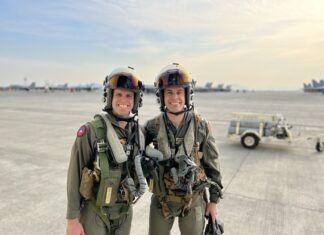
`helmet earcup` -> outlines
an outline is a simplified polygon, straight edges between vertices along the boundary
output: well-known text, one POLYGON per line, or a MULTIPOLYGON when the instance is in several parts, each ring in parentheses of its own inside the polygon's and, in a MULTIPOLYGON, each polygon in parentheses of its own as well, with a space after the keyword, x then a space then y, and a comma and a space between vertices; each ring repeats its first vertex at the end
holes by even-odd
POLYGON ((159 105, 161 101, 160 98, 160 93, 159 89, 157 89, 155 94, 157 98, 157 102, 159 105))
POLYGON ((165 106, 164 95, 164 90, 162 89, 158 89, 156 93, 157 99, 158 104, 160 104, 160 110, 163 111, 165 110, 165 106))
POLYGON ((138 110, 141 106, 142 108, 143 102, 142 104, 143 100, 143 93, 140 91, 139 93, 135 93, 134 96, 134 105, 132 111, 132 113, 137 113, 138 110))
POLYGON ((138 104, 138 108, 142 107, 143 105, 143 92, 140 92, 139 97, 138 104))
POLYGON ((193 103, 194 91, 192 87, 191 88, 190 86, 189 91, 190 89, 189 94, 190 92, 189 97, 189 102, 190 106, 194 107, 193 106, 193 103))
POLYGON ((113 109, 112 108, 112 104, 113 92, 115 90, 110 89, 107 89, 107 93, 106 104, 106 108, 104 109, 109 110, 113 109))
POLYGON ((107 98, 107 91, 104 91, 102 100, 104 104, 105 102, 106 104, 107 98))

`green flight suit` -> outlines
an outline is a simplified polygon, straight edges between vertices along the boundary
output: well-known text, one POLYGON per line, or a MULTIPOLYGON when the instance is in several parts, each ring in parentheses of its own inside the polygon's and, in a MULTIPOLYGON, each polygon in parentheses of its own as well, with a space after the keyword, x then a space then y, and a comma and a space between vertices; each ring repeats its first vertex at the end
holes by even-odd
MULTIPOLYGON (((93 169, 97 151, 97 141, 94 127, 89 122, 79 129, 77 136, 72 149, 67 179, 67 219, 71 219, 78 218, 83 226, 86 234, 89 235, 109 235, 106 227, 104 223, 91 206, 89 201, 84 200, 80 194, 79 190, 83 168, 86 167, 90 169, 93 169)), ((120 167, 122 175, 121 180, 123 180, 127 175, 129 171, 133 179, 135 172, 133 162, 134 157, 139 153, 139 149, 138 144, 134 144, 135 142, 139 144, 137 132, 138 132, 134 121, 128 122, 127 126, 123 129, 119 127, 118 123, 115 117, 107 113, 106 115, 116 132, 119 139, 128 143, 132 146, 130 157, 125 163, 119 164, 113 162, 111 156, 108 156, 109 165, 112 167, 120 167), (127 164, 129 169, 127 172, 127 164)), ((126 214, 118 219, 113 221, 113 226, 116 227, 115 234, 122 235, 130 234, 132 215, 132 208, 130 204, 130 208, 126 214)), ((111 151, 107 152, 111 155, 111 151)))
MULTIPOLYGON (((169 235, 174 221, 175 217, 179 217, 179 227, 182 235, 199 235, 203 233, 204 224, 205 222, 204 217, 206 206, 206 202, 203 198, 203 192, 194 202, 190 207, 191 208, 188 213, 183 216, 181 212, 182 205, 176 202, 168 202, 167 204, 171 212, 172 216, 168 218, 164 218, 160 200, 164 200, 159 195, 153 194, 151 201, 150 212, 149 235, 169 235)), ((223 187, 221 181, 220 166, 218 158, 219 154, 215 142, 215 140, 211 133, 209 125, 206 120, 201 119, 196 128, 198 127, 196 141, 199 142, 199 151, 202 152, 202 157, 200 161, 206 175, 209 179, 218 186, 211 185, 209 189, 210 198, 208 199, 212 202, 218 203, 219 199, 222 195, 221 190, 223 187)), ((191 111, 185 114, 184 120, 178 128, 174 127, 167 117, 166 113, 162 113, 164 122, 168 140, 175 146, 177 151, 179 146, 176 142, 177 139, 183 139, 193 118, 194 118, 198 115, 191 111)), ((157 118, 153 118, 145 123, 143 130, 145 137, 145 146, 155 142, 160 131, 156 126, 157 118)))

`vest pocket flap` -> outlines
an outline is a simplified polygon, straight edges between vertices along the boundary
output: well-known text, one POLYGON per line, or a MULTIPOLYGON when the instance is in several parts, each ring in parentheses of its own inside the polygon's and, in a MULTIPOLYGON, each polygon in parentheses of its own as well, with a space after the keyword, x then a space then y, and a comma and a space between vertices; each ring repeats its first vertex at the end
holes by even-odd
POLYGON ((121 169, 113 170, 110 169, 109 173, 109 177, 105 178, 102 178, 100 184, 97 196, 96 205, 101 207, 102 206, 107 206, 115 204, 117 200, 118 191, 120 183, 121 175, 121 169))

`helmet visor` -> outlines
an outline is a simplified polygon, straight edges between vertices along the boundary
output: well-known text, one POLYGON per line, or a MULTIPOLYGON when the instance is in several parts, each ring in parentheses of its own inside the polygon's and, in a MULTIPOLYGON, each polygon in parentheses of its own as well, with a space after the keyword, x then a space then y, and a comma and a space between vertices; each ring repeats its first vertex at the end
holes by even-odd
POLYGON ((192 81, 190 75, 187 73, 180 70, 175 70, 173 71, 168 71, 160 75, 159 79, 158 80, 158 87, 160 88, 164 88, 168 86, 178 86, 176 85, 185 86, 190 85, 192 81))
POLYGON ((141 89, 142 85, 141 80, 140 82, 139 77, 133 74, 123 73, 118 73, 120 74, 116 74, 109 78, 108 79, 108 87, 111 89, 121 88, 133 90, 135 91, 141 89))

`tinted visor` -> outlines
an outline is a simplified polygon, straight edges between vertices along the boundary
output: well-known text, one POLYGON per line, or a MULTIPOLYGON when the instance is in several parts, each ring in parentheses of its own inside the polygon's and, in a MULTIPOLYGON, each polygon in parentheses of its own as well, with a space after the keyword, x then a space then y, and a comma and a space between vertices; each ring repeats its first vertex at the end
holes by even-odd
POLYGON ((112 89, 121 88, 133 90, 135 91, 141 89, 142 87, 142 83, 139 79, 139 77, 133 74, 125 73, 119 73, 114 75, 108 79, 108 87, 112 89))
POLYGON ((182 86, 186 86, 190 85, 192 81, 190 75, 187 73, 177 69, 176 70, 170 71, 170 70, 160 75, 158 82, 158 87, 160 88, 164 88, 168 86, 175 86, 179 85, 182 86))

